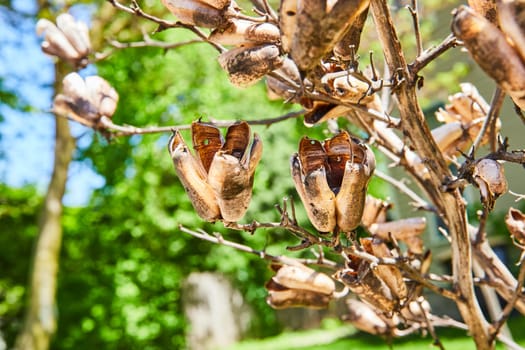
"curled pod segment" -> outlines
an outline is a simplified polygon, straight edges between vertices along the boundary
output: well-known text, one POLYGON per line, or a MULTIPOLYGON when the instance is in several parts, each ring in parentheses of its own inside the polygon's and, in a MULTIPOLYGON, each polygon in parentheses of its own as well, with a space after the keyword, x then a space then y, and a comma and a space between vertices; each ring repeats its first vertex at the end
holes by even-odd
POLYGON ((169 141, 168 147, 177 174, 195 210, 200 217, 207 221, 215 221, 221 218, 220 210, 215 196, 213 190, 207 181, 207 175, 202 167, 191 153, 179 132, 177 130, 169 141))

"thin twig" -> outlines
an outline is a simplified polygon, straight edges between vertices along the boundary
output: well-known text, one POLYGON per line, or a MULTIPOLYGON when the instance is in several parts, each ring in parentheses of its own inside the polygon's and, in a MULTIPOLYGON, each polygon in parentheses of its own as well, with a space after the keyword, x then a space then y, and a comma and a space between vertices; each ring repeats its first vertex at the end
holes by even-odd
POLYGON ((504 100, 505 94, 501 89, 502 88, 497 87, 494 92, 490 104, 490 108, 479 132, 478 133, 469 153, 469 154, 473 154, 473 153, 479 146, 482 140, 490 126, 496 121, 500 111, 502 105, 504 100))
POLYGON ((409 69, 411 74, 413 78, 417 75, 417 73, 438 57, 449 49, 454 47, 458 45, 456 37, 452 34, 450 34, 437 46, 426 50, 420 55, 411 63, 409 65, 409 69))
POLYGON ((407 5, 407 9, 408 9, 412 17, 416 41, 416 45, 417 53, 416 57, 420 57, 422 53, 423 49, 422 40, 419 22, 418 7, 417 0, 411 0, 411 6, 407 5))
POLYGON ((376 169, 375 175, 385 181, 391 184, 395 187, 402 193, 406 195, 411 198, 414 202, 412 203, 416 209, 424 210, 433 212, 437 212, 436 208, 431 205, 423 199, 417 194, 402 182, 386 174, 381 171, 376 169))
MULTIPOLYGON (((134 135, 172 132, 175 130, 187 130, 191 128, 191 124, 186 124, 169 126, 153 127, 148 127, 142 128, 129 125, 121 125, 115 124, 109 117, 102 116, 99 122, 99 129, 114 131, 111 135, 117 137, 134 135)), ((291 112, 275 118, 262 119, 246 121, 249 125, 264 125, 268 126, 289 119, 296 118, 304 114, 303 110, 295 112, 291 112)), ((218 127, 229 127, 238 121, 228 121, 211 119, 210 122, 218 127)))
POLYGON ((122 4, 117 0, 106 0, 110 3, 116 8, 120 10, 143 18, 153 22, 159 25, 158 32, 171 28, 184 28, 189 30, 196 34, 200 38, 211 45, 221 53, 227 51, 225 48, 218 44, 208 40, 208 36, 196 26, 190 25, 180 22, 174 22, 165 20, 149 14, 143 11, 138 4, 136 0, 131 0, 131 6, 126 6, 122 4))
POLYGON ((341 268, 341 266, 335 262, 324 258, 321 264, 318 259, 303 259, 293 258, 268 254, 264 251, 254 249, 248 246, 224 239, 220 234, 211 235, 203 231, 198 232, 185 227, 179 224, 179 229, 183 232, 189 234, 193 237, 211 242, 217 244, 226 246, 245 252, 257 255, 262 259, 284 263, 289 263, 292 261, 308 265, 313 265, 324 266, 333 269, 341 268))

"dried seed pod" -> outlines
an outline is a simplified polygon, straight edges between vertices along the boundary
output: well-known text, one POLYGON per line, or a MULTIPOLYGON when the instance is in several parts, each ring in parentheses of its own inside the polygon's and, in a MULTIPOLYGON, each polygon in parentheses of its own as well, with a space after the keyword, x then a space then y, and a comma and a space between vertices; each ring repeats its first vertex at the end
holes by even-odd
POLYGON ((85 80, 89 96, 89 100, 96 106, 98 106, 98 112, 101 116, 103 115, 109 117, 113 115, 116 110, 119 97, 117 93, 110 85, 107 81, 102 78, 98 76, 88 76, 85 80))
POLYGON ((228 17, 223 9, 221 9, 214 7, 208 3, 197 0, 162 0, 163 5, 183 23, 190 25, 194 25, 209 28, 218 28, 226 22, 228 17))
POLYGON ((321 82, 327 91, 335 97, 336 97, 343 102, 365 104, 372 102, 375 97, 367 94, 370 89, 370 84, 354 75, 350 74, 344 70, 343 72, 329 73, 324 75, 321 82))
POLYGON ((468 4, 473 10, 479 14, 484 17, 492 23, 496 25, 498 24, 498 9, 496 5, 496 0, 468 0, 468 4))
POLYGON ((259 80, 265 75, 281 67, 283 63, 284 59, 280 54, 278 46, 273 45, 258 45, 260 46, 242 47, 238 47, 223 53, 218 57, 219 63, 223 69, 227 72, 231 83, 239 87, 244 87, 252 85, 259 80))
POLYGON ((437 127, 431 130, 432 135, 438 147, 442 153, 446 156, 451 157, 461 151, 465 151, 468 147, 470 143, 468 138, 468 134, 465 134, 462 126, 460 122, 451 122, 437 127))
POLYGON ((517 243, 521 245, 525 245, 525 215, 519 210, 511 207, 505 217, 505 223, 512 237, 517 243))
MULTIPOLYGON (((373 270, 374 274, 384 282, 389 287, 391 292, 394 297, 401 301, 406 300, 408 294, 408 290, 400 270, 396 266, 390 265, 382 265, 380 264, 373 270)), ((366 243, 374 256, 381 258, 388 258, 393 257, 393 255, 385 243, 379 239, 375 238, 373 239, 361 239, 361 244, 366 243)))
POLYGON ((390 328, 386 321, 370 306, 362 302, 355 299, 347 299, 346 302, 348 314, 344 318, 350 322, 359 330, 372 334, 378 335, 389 334, 390 328))
POLYGON ((65 13, 57 16, 57 21, 58 27, 52 22, 46 19, 40 19, 36 25, 36 31, 38 35, 45 34, 45 39, 42 43, 41 47, 44 52, 50 55, 55 56, 68 62, 77 67, 81 68, 87 65, 87 56, 90 52, 91 48, 87 27, 84 23, 75 21, 71 15, 65 13))
MULTIPOLYGON (((290 22, 296 21, 290 48, 290 55, 294 60, 302 71, 307 71, 319 64, 321 58, 325 56, 344 35, 359 16, 369 6, 369 0, 356 0, 346 1, 342 0, 331 2, 316 0, 311 1, 298 1, 296 11, 290 11, 298 14, 295 16, 287 16, 297 18, 289 19, 290 22), (296 25, 300 23, 300 29, 296 25)), ((287 31, 287 37, 285 41, 289 40, 289 35, 287 31)))
POLYGON ((116 109, 119 97, 117 92, 111 87, 107 81, 97 76, 89 76, 84 80, 76 73, 69 73, 63 80, 63 94, 59 94, 55 97, 52 110, 56 113, 67 116, 76 121, 90 127, 96 127, 101 116, 111 117, 116 109))
POLYGON ((315 228, 321 232, 329 232, 333 231, 336 225, 335 196, 328 185, 326 177, 325 160, 325 154, 322 145, 319 141, 307 139, 306 137, 301 140, 300 145, 299 154, 292 156, 291 163, 291 170, 293 179, 298 193, 305 207, 308 217, 315 228))
POLYGON ((256 166, 260 160, 262 153, 262 144, 257 134, 254 134, 254 138, 250 149, 248 149, 250 137, 250 129, 247 123, 243 122, 230 126, 228 129, 225 142, 222 147, 214 156, 208 171, 208 182, 213 190, 217 199, 221 212, 222 218, 228 222, 235 222, 242 218, 247 210, 251 199, 254 175, 256 166))
POLYGON ((217 201, 212 188, 207 182, 207 175, 202 167, 191 153, 179 132, 177 130, 169 141, 168 148, 174 164, 176 172, 195 210, 200 217, 207 221, 215 221, 221 218, 221 214, 217 201))
POLYGON ((523 61, 525 61, 525 3, 520 0, 498 0, 498 7, 499 23, 502 31, 512 40, 514 47, 520 55, 523 61))
POLYGON ((335 273, 333 277, 348 287, 349 290, 371 305, 384 312, 391 312, 395 309, 396 304, 390 290, 386 284, 375 276, 370 269, 368 262, 361 262, 357 271, 351 269, 341 270, 335 273))
POLYGON ((299 153, 293 156, 291 161, 292 173, 295 184, 300 197, 304 204, 309 218, 313 225, 321 232, 330 232, 334 230, 336 225, 342 232, 348 232, 354 229, 359 225, 363 211, 368 182, 375 168, 375 157, 368 147, 357 140, 349 137, 348 132, 344 131, 330 139, 326 140, 323 146, 321 142, 304 137, 300 142, 299 153))
POLYGON ((417 254, 423 254, 423 241, 421 236, 426 227, 426 219, 423 217, 414 217, 416 218, 401 219, 399 220, 381 223, 375 223, 369 226, 368 229, 372 235, 386 241, 391 240, 390 235, 395 239, 406 244, 410 252, 417 254))
POLYGON ((456 36, 463 41, 465 46, 473 58, 486 74, 490 76, 513 100, 520 108, 525 109, 525 67, 519 55, 509 43, 506 39, 505 35, 492 23, 466 6, 461 6, 455 11, 452 28, 456 36))
POLYGON ((474 184, 480 189, 481 199, 484 206, 489 210, 493 209, 496 199, 503 193, 507 192, 508 188, 507 182, 504 173, 504 169, 498 161, 490 159, 482 159, 474 165, 472 176, 474 184))
POLYGON ((377 223, 382 223, 386 221, 387 217, 387 212, 392 206, 392 204, 383 200, 375 198, 369 195, 367 195, 365 200, 365 204, 362 217, 361 219, 361 223, 365 228, 369 228, 372 224, 377 223))
POLYGON ((272 279, 265 285, 268 291, 268 295, 266 301, 273 309, 282 309, 296 307, 303 307, 317 309, 326 308, 331 300, 331 296, 306 290, 296 289, 289 289, 276 283, 272 279))
POLYGON ((330 170, 328 174, 328 183, 336 195, 336 205, 337 225, 342 232, 349 232, 355 229, 360 223, 364 208, 368 183, 375 169, 375 158, 371 150, 364 144, 355 139, 351 139, 346 132, 342 132, 333 138, 326 141, 325 146, 328 159, 328 165, 330 170))
POLYGON ((241 19, 232 18, 223 26, 212 31, 208 39, 213 42, 224 45, 233 45, 237 46, 244 45, 249 45, 267 43, 277 43, 280 39, 280 32, 278 27, 270 23, 259 23, 241 19))
POLYGON ((91 45, 89 35, 89 30, 87 26, 84 22, 79 21, 75 21, 74 17, 67 13, 62 13, 56 18, 56 22, 57 26, 64 34, 68 40, 79 54, 83 57, 87 56, 91 50, 91 45))
POLYGON ((301 264, 298 263, 293 265, 280 265, 276 266, 276 273, 272 280, 276 283, 290 289, 300 289, 327 295, 332 295, 335 290, 335 283, 332 278, 325 274, 314 270, 301 264))
POLYGON ((250 128, 246 122, 240 122, 229 127, 224 141, 217 128, 204 123, 196 122, 192 124, 192 140, 196 153, 196 157, 190 153, 178 132, 169 141, 169 150, 175 165, 177 173, 186 190, 195 209, 200 217, 208 221, 214 221, 222 218, 226 222, 238 221, 245 213, 250 202, 255 168, 261 158, 262 150, 262 145, 256 133, 250 148, 250 128))

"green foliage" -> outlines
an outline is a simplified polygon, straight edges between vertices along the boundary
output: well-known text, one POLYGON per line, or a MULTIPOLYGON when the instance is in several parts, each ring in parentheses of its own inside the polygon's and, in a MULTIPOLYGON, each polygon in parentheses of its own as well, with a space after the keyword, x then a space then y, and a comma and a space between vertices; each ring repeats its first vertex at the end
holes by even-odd
POLYGON ((19 328, 24 309, 25 298, 30 266, 33 243, 38 231, 37 227, 38 215, 42 201, 35 188, 31 186, 20 188, 10 188, 4 184, 0 184, 0 272, 0 318, 0 329, 5 333, 7 342, 11 344, 19 328))

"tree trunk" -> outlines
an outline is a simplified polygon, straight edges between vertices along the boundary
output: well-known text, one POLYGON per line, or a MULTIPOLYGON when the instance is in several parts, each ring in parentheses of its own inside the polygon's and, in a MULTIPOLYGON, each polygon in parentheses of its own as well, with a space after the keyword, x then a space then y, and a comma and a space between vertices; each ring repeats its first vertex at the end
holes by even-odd
MULTIPOLYGON (((69 166, 75 146, 75 142, 70 132, 68 121, 64 118, 56 116, 56 123, 55 148, 54 155, 54 166, 39 224, 39 233, 34 252, 31 277, 30 278, 30 293, 23 328, 16 340, 15 349, 20 350, 45 350, 49 348, 50 341, 57 328, 57 312, 55 300, 60 251, 62 235, 61 219, 63 206, 62 201, 65 190, 69 166)), ((65 74, 65 66, 61 63, 57 63, 55 67, 55 92, 58 88, 65 74)))

